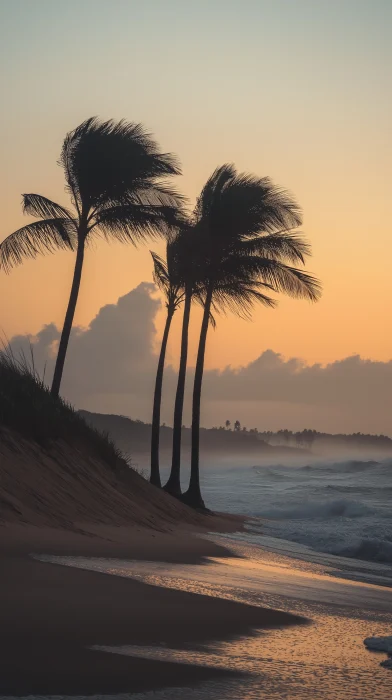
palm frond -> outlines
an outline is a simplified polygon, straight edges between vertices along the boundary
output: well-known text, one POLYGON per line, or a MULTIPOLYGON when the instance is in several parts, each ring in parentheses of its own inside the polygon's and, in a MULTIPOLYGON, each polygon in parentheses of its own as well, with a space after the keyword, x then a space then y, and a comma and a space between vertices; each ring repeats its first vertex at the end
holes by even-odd
MULTIPOLYGON (((100 205, 120 203, 138 190, 145 192, 169 176, 180 174, 180 168, 175 155, 160 152, 157 143, 141 124, 129 123, 123 120, 118 122, 111 120, 102 122, 97 117, 91 117, 66 135, 59 162, 64 168, 68 188, 78 209, 87 211, 100 205)), ((165 184, 161 185, 163 197, 165 184)), ((174 190, 169 197, 174 198, 174 190)))
POLYGON ((215 211, 214 224, 217 235, 225 237, 252 236, 264 233, 273 233, 277 230, 293 228, 301 223, 298 206, 285 192, 274 186, 268 178, 258 179, 252 176, 241 175, 230 183, 221 194, 219 204, 215 211))
POLYGON ((284 189, 274 184, 269 177, 260 178, 252 174, 240 173, 225 189, 224 196, 227 200, 224 204, 225 211, 230 208, 234 213, 237 209, 239 214, 243 215, 248 212, 249 220, 247 224, 255 232, 272 232, 282 229, 287 230, 301 225, 302 221, 301 209, 290 193, 284 189))
POLYGON ((302 217, 300 208, 290 193, 274 184, 268 177, 261 178, 245 173, 238 174, 233 165, 226 165, 216 170, 207 182, 202 191, 197 203, 194 214, 197 222, 203 225, 210 235, 225 240, 241 235, 250 236, 262 233, 273 233, 280 230, 288 230, 300 225, 302 217))
POLYGON ((60 218, 64 219, 67 218, 73 221, 72 213, 60 205, 39 194, 22 194, 22 208, 24 213, 33 216, 43 218, 60 218))
POLYGON ((166 294, 170 284, 169 276, 167 266, 164 260, 158 254, 153 251, 150 251, 153 261, 153 277, 154 281, 158 288, 166 294))
POLYGON ((299 263, 304 264, 306 257, 310 256, 311 252, 310 244, 305 240, 299 232, 294 232, 282 231, 261 236, 258 236, 239 242, 237 250, 239 255, 258 255, 262 257, 295 263, 299 263))
POLYGON ((267 292, 283 292, 295 298, 304 298, 315 302, 321 295, 321 285, 315 277, 297 268, 298 264, 304 264, 311 251, 309 245, 300 232, 294 230, 301 222, 302 217, 300 208, 291 194, 273 183, 269 177, 260 178, 249 173, 238 173, 233 165, 225 165, 216 170, 207 182, 201 193, 194 212, 194 228, 198 245, 194 248, 192 258, 193 269, 200 284, 201 299, 204 293, 202 287, 213 286, 215 308, 232 310, 248 318, 253 303, 257 300, 270 307, 276 303, 267 292))
POLYGON ((197 201, 194 214, 197 221, 205 217, 210 215, 212 210, 221 191, 228 183, 232 182, 236 175, 236 170, 234 164, 225 164, 215 169, 215 170, 205 184, 197 201))
POLYGON ((234 279, 233 281, 220 284, 215 288, 213 298, 213 308, 217 311, 225 313, 229 311, 243 319, 250 320, 252 310, 255 302, 262 303, 265 307, 274 308, 277 302, 266 294, 259 290, 265 286, 261 283, 257 283, 250 280, 243 282, 234 279))
POLYGON ((14 267, 20 264, 26 258, 34 258, 38 255, 45 253, 52 253, 58 248, 63 249, 74 250, 76 242, 74 224, 67 218, 55 218, 51 219, 39 220, 23 227, 12 234, 2 241, 0 245, 0 267, 7 272, 14 267))
MULTIPOLYGON (((206 267, 206 277, 214 282, 214 284, 222 284, 226 281, 251 281, 255 283, 260 280, 262 270, 264 269, 263 264, 264 259, 257 255, 239 255, 235 249, 235 252, 229 251, 229 255, 222 256, 217 266, 213 260, 211 267, 208 260, 206 267)), ((267 257, 265 264, 269 267, 270 261, 267 257)), ((262 280, 265 285, 266 280, 262 280)))
POLYGON ((278 292, 282 292, 294 298, 302 298, 314 302, 320 298, 322 290, 320 282, 312 275, 299 269, 284 264, 277 260, 271 260, 264 258, 260 258, 258 263, 260 278, 278 292))
POLYGON ((216 320, 214 315, 211 310, 209 316, 209 322, 212 328, 215 330, 217 326, 216 320))
POLYGON ((134 191, 136 192, 128 193, 125 200, 131 203, 136 203, 144 205, 157 206, 167 206, 181 209, 184 204, 188 201, 186 196, 179 192, 168 184, 163 182, 164 183, 155 184, 145 188, 141 186, 134 191))
POLYGON ((111 238, 116 239, 121 242, 130 242, 135 245, 149 238, 155 238, 165 236, 171 228, 176 228, 178 224, 176 210, 170 207, 160 207, 144 206, 132 204, 125 204, 111 207, 103 210, 96 216, 95 223, 90 227, 90 231, 98 228, 108 241, 111 238))
POLYGON ((167 300, 167 304, 175 309, 185 299, 186 287, 188 281, 186 278, 186 269, 184 263, 184 250, 181 242, 183 238, 178 235, 167 242, 166 250, 166 261, 156 253, 150 250, 154 262, 153 277, 154 281, 158 287, 165 295, 167 300))

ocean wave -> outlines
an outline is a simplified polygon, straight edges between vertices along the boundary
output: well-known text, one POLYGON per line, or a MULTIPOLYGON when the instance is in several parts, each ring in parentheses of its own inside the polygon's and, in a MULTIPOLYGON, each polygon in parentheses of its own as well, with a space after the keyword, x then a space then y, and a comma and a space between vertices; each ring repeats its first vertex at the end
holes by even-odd
POLYGON ((391 520, 385 520, 370 518, 346 520, 343 528, 340 520, 312 520, 270 521, 265 521, 257 531, 262 535, 277 537, 303 545, 313 550, 347 558, 363 560, 386 564, 392 564, 392 529, 389 524, 391 520))
POLYGON ((278 467, 258 467, 254 466, 253 469, 255 473, 266 479, 266 478, 275 481, 287 481, 297 479, 298 475, 296 468, 278 467))
POLYGON ((379 534, 375 534, 377 527, 372 528, 373 532, 366 533, 368 528, 345 531, 340 528, 332 528, 328 525, 321 526, 315 521, 309 528, 309 522, 298 521, 295 527, 289 526, 278 530, 268 527, 268 523, 264 522, 261 528, 254 527, 250 530, 263 536, 267 535, 280 538, 303 545, 315 551, 351 559, 355 559, 386 564, 392 564, 392 531, 383 530, 379 525, 379 534))
POLYGON ((382 461, 376 461, 372 460, 364 461, 354 460, 334 462, 318 462, 314 464, 308 464, 301 467, 293 467, 297 472, 316 473, 354 474, 363 472, 378 473, 383 473, 391 475, 392 471, 392 461, 389 459, 382 461))
POLYGON ((336 551, 331 551, 330 553, 346 557, 360 559, 382 563, 392 563, 392 543, 384 539, 374 538, 363 538, 346 545, 344 544, 340 547, 336 548, 336 551))
POLYGON ((364 504, 360 502, 342 498, 323 502, 306 502, 290 507, 276 507, 264 510, 259 516, 273 519, 298 520, 328 519, 340 517, 349 518, 359 518, 371 515, 374 511, 364 504))
POLYGON ((360 486, 358 485, 352 486, 336 484, 327 484, 324 488, 330 491, 333 491, 339 493, 355 493, 364 494, 365 496, 369 496, 374 493, 374 494, 378 495, 382 492, 392 492, 392 486, 387 486, 383 484, 379 486, 360 486))
POLYGON ((369 475, 384 475, 390 477, 392 474, 392 462, 389 460, 381 462, 371 460, 365 461, 361 461, 349 460, 351 461, 329 462, 318 462, 314 464, 307 464, 303 466, 271 465, 253 465, 252 470, 260 476, 275 479, 289 479, 298 478, 302 479, 316 476, 347 475, 364 474, 369 473, 369 475))
POLYGON ((330 557, 330 555, 390 565, 392 564, 392 510, 389 503, 392 490, 392 463, 390 459, 379 461, 321 461, 301 467, 285 465, 258 465, 251 469, 243 467, 221 477, 221 489, 214 481, 213 506, 218 510, 230 510, 259 519, 259 525, 251 528, 256 537, 267 537, 294 543, 330 557))
POLYGON ((382 465, 381 463, 376 461, 357 461, 353 460, 348 462, 338 463, 334 466, 339 470, 351 473, 354 473, 368 470, 372 470, 382 465))

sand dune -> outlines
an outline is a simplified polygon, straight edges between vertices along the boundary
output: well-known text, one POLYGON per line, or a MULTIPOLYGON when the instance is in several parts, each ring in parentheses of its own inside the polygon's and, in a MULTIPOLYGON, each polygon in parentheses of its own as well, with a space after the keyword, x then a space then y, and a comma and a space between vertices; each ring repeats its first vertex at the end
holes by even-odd
POLYGON ((0 437, 0 522, 26 524, 44 527, 74 527, 75 523, 86 522, 98 524, 127 525, 135 524, 159 529, 163 529, 179 521, 191 524, 200 523, 201 519, 199 515, 161 491, 153 487, 134 471, 123 464, 115 471, 91 454, 86 446, 82 449, 60 441, 53 441, 51 445, 44 448, 9 431, 3 430, 0 437))

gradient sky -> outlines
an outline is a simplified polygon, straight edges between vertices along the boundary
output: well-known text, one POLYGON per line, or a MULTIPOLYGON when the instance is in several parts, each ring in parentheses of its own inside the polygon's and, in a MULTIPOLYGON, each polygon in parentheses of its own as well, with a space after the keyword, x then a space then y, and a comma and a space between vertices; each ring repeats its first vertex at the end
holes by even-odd
MULTIPOLYGON (((193 200, 212 170, 222 162, 234 161, 238 168, 269 176, 295 194, 304 211, 304 231, 313 244, 314 255, 308 266, 324 283, 324 296, 316 306, 282 299, 278 311, 256 310, 251 324, 226 316, 209 339, 207 366, 245 365, 269 347, 286 357, 300 357, 309 362, 329 362, 355 354, 382 361, 391 359, 392 242, 390 209, 392 176, 392 2, 388 0, 174 0, 139 2, 128 0, 0 0, 0 55, 1 135, 0 240, 25 222, 19 202, 21 192, 38 192, 66 204, 62 172, 56 164, 64 134, 90 115, 141 121, 155 134, 163 149, 178 153, 185 173, 177 185, 193 200)), ((46 323, 62 321, 71 282, 73 255, 61 253, 27 263, 7 276, 0 274, 0 325, 8 338, 17 333, 35 333, 46 323)), ((148 246, 138 251, 130 247, 100 243, 88 251, 76 322, 86 327, 104 303, 112 303, 152 275, 148 246)), ((179 318, 170 345, 171 360, 177 357, 179 318)), ((195 340, 198 330, 195 322, 192 333, 195 340)))

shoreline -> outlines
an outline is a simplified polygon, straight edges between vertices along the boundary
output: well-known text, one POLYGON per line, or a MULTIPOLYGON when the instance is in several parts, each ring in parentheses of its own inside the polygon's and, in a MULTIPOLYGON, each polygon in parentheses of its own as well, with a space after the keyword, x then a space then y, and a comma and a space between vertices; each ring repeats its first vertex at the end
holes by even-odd
POLYGON ((179 649, 254 634, 255 630, 282 627, 303 623, 303 619, 291 614, 204 595, 164 588, 114 576, 34 560, 29 554, 43 554, 124 558, 187 564, 206 563, 207 557, 236 557, 228 548, 197 535, 213 531, 232 532, 240 530, 246 519, 236 516, 209 516, 205 527, 181 526, 169 532, 137 528, 82 524, 71 531, 15 526, 0 527, 0 614, 3 630, 1 647, 0 691, 4 695, 74 695, 148 691, 169 686, 187 685, 226 675, 228 671, 196 666, 128 657, 91 650, 92 645, 113 646, 130 644, 145 645, 165 644, 179 649))

